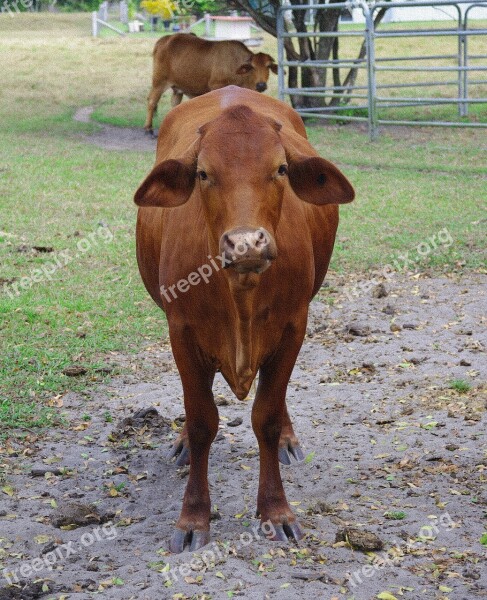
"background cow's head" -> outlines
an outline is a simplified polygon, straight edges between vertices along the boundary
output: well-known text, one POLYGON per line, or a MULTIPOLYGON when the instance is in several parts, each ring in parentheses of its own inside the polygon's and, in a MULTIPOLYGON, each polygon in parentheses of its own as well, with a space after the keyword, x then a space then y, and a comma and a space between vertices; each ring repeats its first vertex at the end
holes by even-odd
POLYGON ((187 202, 196 187, 207 221, 213 252, 218 251, 228 258, 229 265, 238 272, 263 272, 278 254, 274 237, 280 216, 282 203, 286 194, 294 194, 304 201, 315 205, 338 204, 352 202, 355 192, 346 178, 333 164, 317 156, 304 138, 283 132, 280 124, 270 117, 259 114, 243 104, 225 110, 215 119, 199 128, 199 144, 193 154, 180 160, 166 160, 156 166, 135 194, 135 202, 140 206, 176 207, 187 202))
POLYGON ((263 53, 252 54, 247 62, 243 64, 237 69, 236 74, 243 77, 239 85, 242 87, 255 90, 259 92, 264 92, 267 88, 267 82, 271 70, 274 74, 278 74, 278 67, 274 60, 270 55, 263 53))

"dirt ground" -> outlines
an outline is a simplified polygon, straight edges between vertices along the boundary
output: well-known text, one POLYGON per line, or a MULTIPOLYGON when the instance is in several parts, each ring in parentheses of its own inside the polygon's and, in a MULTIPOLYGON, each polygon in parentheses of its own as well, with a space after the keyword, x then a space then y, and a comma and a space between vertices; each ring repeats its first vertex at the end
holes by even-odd
POLYGON ((366 290, 358 281, 332 276, 311 306, 308 333, 289 385, 288 405, 307 460, 280 468, 288 498, 308 535, 299 543, 271 543, 257 529, 255 506, 258 478, 258 449, 250 424, 250 401, 238 402, 220 378, 214 388, 221 418, 220 432, 211 450, 209 476, 214 514, 211 543, 197 554, 171 555, 165 550, 180 508, 188 470, 168 461, 165 456, 181 425, 182 397, 179 379, 167 342, 150 347, 136 357, 112 355, 112 365, 130 367, 130 372, 87 394, 71 393, 53 400, 66 423, 43 436, 31 430, 23 441, 11 439, 1 450, 0 461, 7 475, 0 485, 0 599, 54 598, 175 599, 193 598, 306 599, 435 599, 468 600, 487 597, 486 545, 487 465, 485 362, 487 276, 479 274, 434 278, 424 274, 396 274, 381 286, 366 290), (468 380, 471 389, 451 389, 452 380, 468 380))

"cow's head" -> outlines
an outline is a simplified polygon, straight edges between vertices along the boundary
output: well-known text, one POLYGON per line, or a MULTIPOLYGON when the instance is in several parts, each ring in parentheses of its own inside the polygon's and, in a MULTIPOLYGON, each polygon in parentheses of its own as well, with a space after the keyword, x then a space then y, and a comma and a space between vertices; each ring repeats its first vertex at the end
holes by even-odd
POLYGON ((317 205, 349 203, 353 200, 354 190, 346 178, 333 164, 311 153, 312 149, 301 136, 297 136, 311 151, 304 155, 301 147, 293 142, 292 136, 281 131, 281 125, 270 117, 258 114, 245 105, 238 105, 225 110, 215 119, 199 128, 199 144, 193 155, 179 160, 166 160, 156 166, 135 194, 135 202, 140 206, 176 207, 187 202, 195 189, 199 191, 199 200, 205 213, 213 253, 219 251, 231 269, 239 273, 260 273, 267 269, 277 255, 275 232, 279 221, 283 199, 286 194, 296 194, 302 201, 317 205))
POLYGON ((242 76, 242 81, 238 84, 242 87, 255 90, 259 92, 264 92, 267 88, 267 83, 270 71, 277 75, 278 71, 278 67, 274 60, 270 55, 263 53, 252 54, 248 61, 243 64, 237 69, 236 74, 242 76))

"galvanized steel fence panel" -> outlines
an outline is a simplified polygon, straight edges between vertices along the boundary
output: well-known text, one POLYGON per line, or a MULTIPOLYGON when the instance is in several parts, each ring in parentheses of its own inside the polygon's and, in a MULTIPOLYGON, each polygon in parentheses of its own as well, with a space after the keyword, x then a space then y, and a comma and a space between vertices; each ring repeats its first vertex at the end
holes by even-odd
POLYGON ((339 105, 314 107, 297 107, 297 112, 304 116, 345 121, 367 121, 370 138, 375 139, 378 135, 380 125, 417 125, 463 127, 487 127, 487 123, 466 121, 416 120, 381 118, 379 113, 380 109, 394 109, 406 107, 424 106, 457 105, 459 117, 467 117, 470 104, 485 104, 487 110, 487 96, 480 86, 477 90, 482 93, 475 98, 470 95, 471 87, 487 85, 487 77, 482 76, 487 70, 487 54, 470 54, 468 41, 473 36, 487 36, 487 29, 483 27, 470 27, 472 11, 479 8, 486 11, 487 1, 473 2, 469 0, 426 0, 379 2, 370 4, 362 0, 354 0, 346 3, 336 3, 301 5, 283 5, 279 10, 277 20, 279 70, 278 75, 279 98, 283 99, 286 95, 330 98, 343 96, 346 91, 346 97, 356 101, 339 105), (286 60, 284 42, 285 38, 357 38, 364 41, 366 49, 365 58, 355 58, 320 60, 286 60), (441 10, 448 8, 456 13, 456 27, 421 28, 418 22, 410 29, 382 29, 374 26, 374 19, 381 9, 405 8, 432 7, 441 10), (352 28, 330 32, 304 32, 286 31, 285 14, 290 10, 308 11, 337 10, 361 11, 363 22, 352 28), (351 87, 328 85, 318 87, 290 88, 285 85, 285 67, 358 69, 366 73, 366 82, 351 87), (377 41, 398 38, 420 38, 426 36, 440 39, 457 38, 456 51, 442 54, 397 56, 385 56, 377 51, 377 41), (456 92, 446 97, 438 97, 432 94, 420 97, 386 94, 395 90, 435 89, 453 87, 456 92), (427 76, 434 75, 434 78, 412 82, 401 81, 401 74, 413 72, 427 76), (398 75, 393 83, 386 83, 381 80, 381 74, 394 73, 398 75), (453 76, 448 79, 441 79, 442 74, 453 76))

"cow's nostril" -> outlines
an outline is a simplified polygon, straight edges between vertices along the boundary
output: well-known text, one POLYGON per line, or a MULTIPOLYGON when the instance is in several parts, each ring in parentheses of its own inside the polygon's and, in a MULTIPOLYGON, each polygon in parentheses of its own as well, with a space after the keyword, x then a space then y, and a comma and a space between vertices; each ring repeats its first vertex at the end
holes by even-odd
POLYGON ((227 234, 225 234, 223 240, 223 241, 224 246, 232 250, 235 248, 235 244, 227 234))
POLYGON ((267 88, 267 87, 266 83, 262 82, 260 82, 256 84, 256 89, 258 92, 262 92, 266 90, 267 88))
POLYGON ((262 231, 258 231, 256 237, 255 246, 258 248, 262 246, 262 245, 266 245, 267 241, 267 239, 265 235, 262 231))

